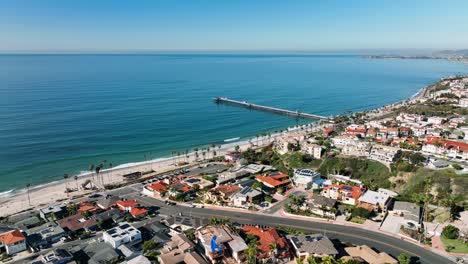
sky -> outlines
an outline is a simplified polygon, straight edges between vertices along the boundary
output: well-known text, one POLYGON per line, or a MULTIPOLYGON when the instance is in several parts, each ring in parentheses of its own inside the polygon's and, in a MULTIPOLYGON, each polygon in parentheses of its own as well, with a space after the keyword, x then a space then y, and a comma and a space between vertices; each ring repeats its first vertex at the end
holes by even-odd
POLYGON ((294 51, 400 49, 457 49, 468 48, 468 0, 437 1, 429 0, 404 0, 309 1, 243 0, 227 1, 219 0, 165 1, 149 0, 129 1, 51 0, 0 0, 0 53, 25 52, 110 52, 133 51, 265 51, 271 50, 294 51))

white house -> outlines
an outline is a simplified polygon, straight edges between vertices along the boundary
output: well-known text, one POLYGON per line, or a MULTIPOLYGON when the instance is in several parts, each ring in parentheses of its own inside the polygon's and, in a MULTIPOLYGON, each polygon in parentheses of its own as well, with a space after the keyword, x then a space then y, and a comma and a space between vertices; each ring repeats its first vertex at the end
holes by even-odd
POLYGON ((372 146, 371 151, 370 149, 369 159, 375 160, 388 165, 389 164, 394 162, 398 157, 401 153, 400 149, 396 147, 387 146, 383 145, 377 145, 377 144, 372 146))
POLYGON ((293 179, 294 185, 306 188, 310 188, 314 182, 315 182, 321 178, 321 177, 320 173, 310 169, 298 169, 294 171, 293 179))
POLYGON ((105 242, 109 244, 114 248, 118 248, 120 245, 132 242, 140 241, 142 240, 142 236, 140 231, 131 225, 127 222, 122 222, 117 226, 108 230, 103 233, 103 238, 105 242))
POLYGON ((381 193, 370 190, 367 190, 358 200, 359 202, 359 206, 367 208, 372 209, 375 211, 379 211, 386 212, 387 210, 387 204, 388 204, 390 200, 390 196, 386 194, 381 193))
POLYGON ((310 155, 314 158, 316 159, 320 159, 321 157, 322 147, 319 145, 307 142, 301 145, 301 150, 305 153, 310 155))
POLYGON ((405 221, 405 227, 413 229, 416 229, 421 227, 422 220, 421 207, 420 207, 413 203, 396 201, 393 206, 393 210, 390 212, 392 213, 403 217, 405 221))

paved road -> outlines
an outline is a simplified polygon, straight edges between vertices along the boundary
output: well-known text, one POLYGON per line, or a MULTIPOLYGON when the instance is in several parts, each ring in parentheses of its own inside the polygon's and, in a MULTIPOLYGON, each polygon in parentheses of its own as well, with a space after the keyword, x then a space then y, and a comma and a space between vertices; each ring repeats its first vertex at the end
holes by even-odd
POLYGON ((161 214, 170 215, 176 215, 180 213, 187 215, 210 218, 213 217, 224 217, 239 223, 246 224, 290 227, 290 228, 319 233, 324 233, 331 239, 337 239, 342 242, 356 244, 366 244, 380 251, 386 252, 396 257, 403 252, 418 258, 420 263, 435 264, 452 263, 449 259, 432 252, 424 249, 417 245, 403 240, 376 232, 355 227, 338 225, 318 222, 287 218, 269 215, 232 211, 203 208, 190 208, 182 206, 167 206, 162 202, 148 197, 134 196, 142 204, 156 206, 160 207, 161 214))

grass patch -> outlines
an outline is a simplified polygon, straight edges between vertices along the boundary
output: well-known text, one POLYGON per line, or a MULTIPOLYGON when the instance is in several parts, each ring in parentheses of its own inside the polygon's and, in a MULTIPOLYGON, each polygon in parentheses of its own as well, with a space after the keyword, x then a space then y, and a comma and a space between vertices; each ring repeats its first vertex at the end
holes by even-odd
POLYGON ((314 159, 308 162, 304 161, 303 156, 304 158, 304 154, 297 152, 293 153, 284 155, 284 159, 287 164, 288 164, 290 168, 295 168, 293 169, 300 168, 316 168, 321 164, 322 160, 318 160, 314 159))
POLYGON ((358 217, 353 217, 347 221, 359 224, 363 224, 365 223, 365 219, 358 217))
POLYGON ((461 253, 468 254, 468 245, 467 243, 463 243, 463 241, 456 239, 449 239, 441 237, 441 239, 446 249, 446 251, 454 253, 461 253))

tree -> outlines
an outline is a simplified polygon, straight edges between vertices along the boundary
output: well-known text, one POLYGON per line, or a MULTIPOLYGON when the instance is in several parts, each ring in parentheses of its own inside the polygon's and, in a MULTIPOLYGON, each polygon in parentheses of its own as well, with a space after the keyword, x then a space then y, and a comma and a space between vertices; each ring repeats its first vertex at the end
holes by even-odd
POLYGON ((442 234, 442 237, 449 239, 457 239, 459 236, 459 229, 456 227, 452 225, 446 225, 448 226, 444 227, 441 234, 442 234))
POLYGON ((277 244, 275 243, 271 243, 270 245, 269 243, 270 255, 271 256, 272 256, 273 263, 276 263, 277 248, 277 244))
POLYGON ((249 264, 254 264, 256 263, 257 249, 257 245, 256 241, 252 241, 248 244, 248 248, 246 250, 247 259, 249 264))
POLYGON ((334 262, 335 261, 333 256, 326 256, 322 257, 321 263, 324 264, 333 264, 334 262))
POLYGON ((251 187, 253 188, 251 189, 258 189, 262 190, 263 188, 263 184, 264 183, 260 182, 257 181, 253 183, 251 187))
POLYGON ((410 264, 410 256, 404 253, 402 253, 398 256, 398 260, 400 264, 410 264))
POLYGON ((238 152, 240 148, 240 146, 238 145, 235 146, 235 151, 238 152))
POLYGON ((144 253, 157 249, 157 245, 153 240, 149 240, 144 242, 142 248, 144 253))
POLYGON ((314 256, 309 256, 307 259, 308 264, 318 264, 318 263, 315 258, 314 256))
POLYGON ((76 185, 77 191, 79 191, 78 178, 78 176, 74 176, 74 178, 76 185))

